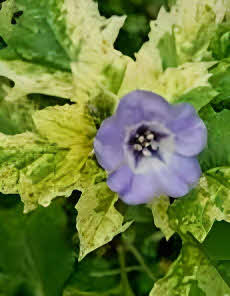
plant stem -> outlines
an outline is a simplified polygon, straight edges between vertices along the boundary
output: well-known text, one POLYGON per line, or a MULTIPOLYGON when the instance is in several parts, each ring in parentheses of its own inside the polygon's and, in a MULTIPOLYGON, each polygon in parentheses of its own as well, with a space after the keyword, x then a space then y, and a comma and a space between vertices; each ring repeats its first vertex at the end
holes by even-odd
POLYGON ((129 283, 126 271, 125 262, 125 252, 123 246, 120 245, 117 249, 119 257, 120 267, 121 278, 122 290, 122 295, 120 296, 135 296, 135 295, 132 290, 129 284, 129 283))
MULTIPOLYGON (((121 273, 121 270, 119 269, 116 269, 112 270, 105 271, 99 272, 101 271, 97 272, 94 272, 90 273, 90 276, 97 277, 112 276, 117 275, 121 273)), ((135 271, 143 271, 143 268, 138 265, 137 266, 133 266, 127 267, 125 268, 125 272, 127 273, 135 271)))
POLYGON ((136 259, 140 264, 142 268, 146 273, 149 277, 150 278, 154 281, 158 280, 157 279, 157 278, 152 272, 145 262, 142 256, 139 252, 135 247, 136 246, 134 246, 126 240, 124 240, 125 242, 125 246, 127 249, 128 250, 133 254, 136 259))

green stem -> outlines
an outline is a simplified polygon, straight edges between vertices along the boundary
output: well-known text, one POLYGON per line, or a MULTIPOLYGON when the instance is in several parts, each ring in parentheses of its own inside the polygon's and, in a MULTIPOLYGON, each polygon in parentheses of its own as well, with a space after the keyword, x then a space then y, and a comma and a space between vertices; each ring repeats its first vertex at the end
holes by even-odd
POLYGON ((125 246, 134 256, 141 266, 142 268, 146 273, 149 277, 151 279, 154 281, 158 280, 157 279, 157 278, 152 272, 145 262, 142 256, 136 248, 130 243, 125 240, 124 239, 125 243, 125 246))
POLYGON ((121 278, 122 290, 122 295, 120 296, 135 296, 135 295, 132 290, 129 284, 129 283, 126 271, 125 262, 125 252, 123 246, 120 245, 117 249, 119 257, 120 267, 121 278))
POLYGON ((67 296, 67 294, 70 295, 87 296, 96 296, 100 295, 101 296, 116 295, 120 295, 120 287, 119 287, 115 288, 115 289, 104 292, 93 292, 81 291, 74 288, 73 291, 73 293, 71 290, 66 293, 67 296))
MULTIPOLYGON (((90 273, 90 276, 94 277, 98 277, 111 276, 117 275, 121 273, 121 270, 119 269, 113 269, 115 270, 111 270, 99 272, 94 272, 90 273)), ((135 271, 143 271, 143 268, 139 266, 130 266, 125 268, 125 272, 127 273, 135 271)))

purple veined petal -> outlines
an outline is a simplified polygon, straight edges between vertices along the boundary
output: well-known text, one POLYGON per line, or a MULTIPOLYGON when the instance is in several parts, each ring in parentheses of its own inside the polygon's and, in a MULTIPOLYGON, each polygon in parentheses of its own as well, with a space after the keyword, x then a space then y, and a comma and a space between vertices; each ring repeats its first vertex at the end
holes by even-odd
POLYGON ((176 154, 174 154, 172 158, 171 162, 168 167, 169 167, 169 170, 173 172, 186 182, 187 184, 192 185, 196 185, 201 175, 201 169, 198 160, 194 157, 186 157, 176 154))
POLYGON ((112 171, 119 167, 122 162, 124 157, 123 146, 124 136, 125 136, 123 131, 119 129, 116 118, 117 117, 113 116, 105 120, 104 120, 98 132, 94 141, 94 148, 97 159, 99 163, 104 169, 108 171, 112 171))
POLYGON ((167 125, 170 129, 175 135, 175 151, 180 154, 186 156, 194 156, 199 154, 203 150, 207 143, 207 130, 205 125, 201 119, 200 119, 192 105, 186 103, 182 103, 174 106, 172 106, 171 117, 173 114, 174 119, 169 120, 167 125))
POLYGON ((107 180, 107 184, 112 191, 119 193, 129 190, 129 187, 131 183, 133 176, 133 174, 131 170, 128 165, 123 165, 115 171, 110 174, 107 180))
POLYGON ((120 123, 126 126, 138 124, 142 121, 149 121, 166 120, 167 117, 170 111, 170 106, 167 101, 158 95, 147 91, 136 90, 123 97, 120 102, 117 111, 117 117, 120 123))
POLYGON ((148 203, 151 200, 156 196, 160 194, 159 188, 160 190, 159 185, 157 181, 154 177, 154 174, 150 174, 144 175, 138 174, 140 175, 134 175, 132 179, 132 181, 128 190, 120 195, 120 197, 125 203, 133 205, 148 203))

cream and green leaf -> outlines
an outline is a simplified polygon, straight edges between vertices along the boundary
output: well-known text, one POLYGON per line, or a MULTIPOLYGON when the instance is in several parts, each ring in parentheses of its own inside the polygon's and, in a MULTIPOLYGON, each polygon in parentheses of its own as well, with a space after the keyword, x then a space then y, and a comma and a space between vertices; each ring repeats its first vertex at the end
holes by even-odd
POLYGON ((15 85, 5 98, 8 101, 17 100, 24 96, 28 94, 34 93, 38 93, 53 96, 72 99, 74 97, 74 93, 72 81, 72 76, 69 72, 65 72, 46 67, 23 61, 19 60, 15 60, 5 61, 0 59, 0 75, 9 79, 13 81, 15 85))
POLYGON ((32 114, 37 108, 36 104, 28 99, 26 96, 14 101, 9 101, 5 99, 10 92, 12 88, 10 80, 4 77, 0 77, 0 132, 7 134, 15 134, 19 133, 30 130, 29 131, 33 130, 34 126, 32 119, 32 114))
POLYGON ((161 229, 167 240, 173 235, 175 231, 172 229, 169 223, 169 218, 167 213, 168 209, 170 206, 170 201, 168 196, 160 196, 159 198, 155 198, 152 202, 150 206, 154 218, 154 222, 155 226, 161 229))
POLYGON ((212 296, 221 295, 225 296, 230 295, 230 289, 229 287, 207 257, 201 246, 191 239, 191 240, 184 244, 182 248, 181 253, 175 262, 171 266, 169 271, 165 277, 157 282, 154 287, 149 296, 163 296, 161 295, 169 296, 212 296))
POLYGON ((93 184, 86 189, 84 191, 76 207, 78 212, 77 221, 77 227, 81 243, 80 251, 79 260, 82 260, 88 253, 105 244, 111 241, 113 237, 120 233, 124 231, 130 226, 132 222, 123 223, 124 218, 116 209, 114 205, 118 198, 117 194, 111 191, 108 187, 105 181, 99 181, 99 183, 93 184))
MULTIPOLYGON (((172 8, 170 12, 166 12, 165 8, 161 8, 157 20, 151 22, 151 31, 149 35, 149 41, 144 44, 141 49, 136 55, 136 62, 132 61, 129 63, 123 83, 119 94, 123 95, 135 89, 144 89, 153 91, 163 96, 171 102, 179 100, 181 96, 186 94, 192 90, 203 87, 210 87, 209 78, 210 73, 208 71, 215 61, 209 48, 210 43, 216 32, 219 24, 223 21, 227 12, 227 8, 223 0, 201 1, 194 1, 178 0, 172 8)), ((205 100, 199 105, 194 105, 199 109, 212 100, 215 95, 209 96, 209 101, 205 100)))
POLYGON ((130 59, 114 49, 113 45, 120 29, 124 23, 126 17, 121 17, 115 16, 108 19, 104 17, 100 16, 97 5, 93 0, 81 0, 77 1, 71 0, 60 1, 54 0, 49 0, 47 5, 49 9, 49 22, 51 27, 55 29, 55 33, 58 41, 63 43, 63 47, 68 54, 71 60, 71 67, 73 75, 76 94, 78 99, 87 101, 92 100, 98 97, 103 97, 104 100, 111 97, 115 99, 120 88, 126 68, 127 63, 130 59))
POLYGON ((12 80, 15 84, 10 93, 8 94, 7 99, 12 100, 17 100, 21 97, 31 93, 40 93, 69 99, 75 97, 73 90, 72 76, 70 70, 70 59, 65 53, 61 45, 57 41, 55 37, 55 31, 52 30, 47 21, 47 10, 42 1, 8 0, 2 4, 2 8, 0 12, 0 22, 7 23, 7 27, 1 27, 0 34, 8 46, 0 51, 0 75, 12 80), (19 11, 24 13, 17 19, 17 25, 11 24, 11 20, 14 13, 19 11))
POLYGON ((1 191, 4 193, 19 193, 25 205, 24 211, 27 212, 35 208, 39 204, 44 206, 48 206, 53 198, 60 196, 69 196, 76 186, 79 176, 79 170, 92 152, 92 143, 96 130, 90 118, 79 109, 82 107, 75 105, 66 105, 59 107, 49 107, 34 114, 34 120, 38 135, 28 132, 21 134, 9 136, 1 134, 1 142, 0 146, 1 150, 1 191))

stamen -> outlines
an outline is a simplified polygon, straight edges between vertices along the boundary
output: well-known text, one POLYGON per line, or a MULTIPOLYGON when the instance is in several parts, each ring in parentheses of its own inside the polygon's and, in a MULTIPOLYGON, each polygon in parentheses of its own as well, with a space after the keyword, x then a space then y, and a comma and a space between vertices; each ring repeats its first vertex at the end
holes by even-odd
POLYGON ((147 130, 145 133, 146 137, 147 136, 152 133, 150 130, 147 130))
POLYGON ((142 146, 139 144, 134 144, 133 149, 134 147, 134 150, 138 151, 142 151, 142 146))
POLYGON ((154 134, 150 133, 151 134, 148 134, 146 138, 149 140, 153 140, 154 138, 154 134))
POLYGON ((139 142, 142 143, 146 140, 145 139, 144 136, 140 136, 138 139, 139 142))
POLYGON ((146 142, 142 145, 145 147, 149 147, 151 144, 151 142, 146 142))

